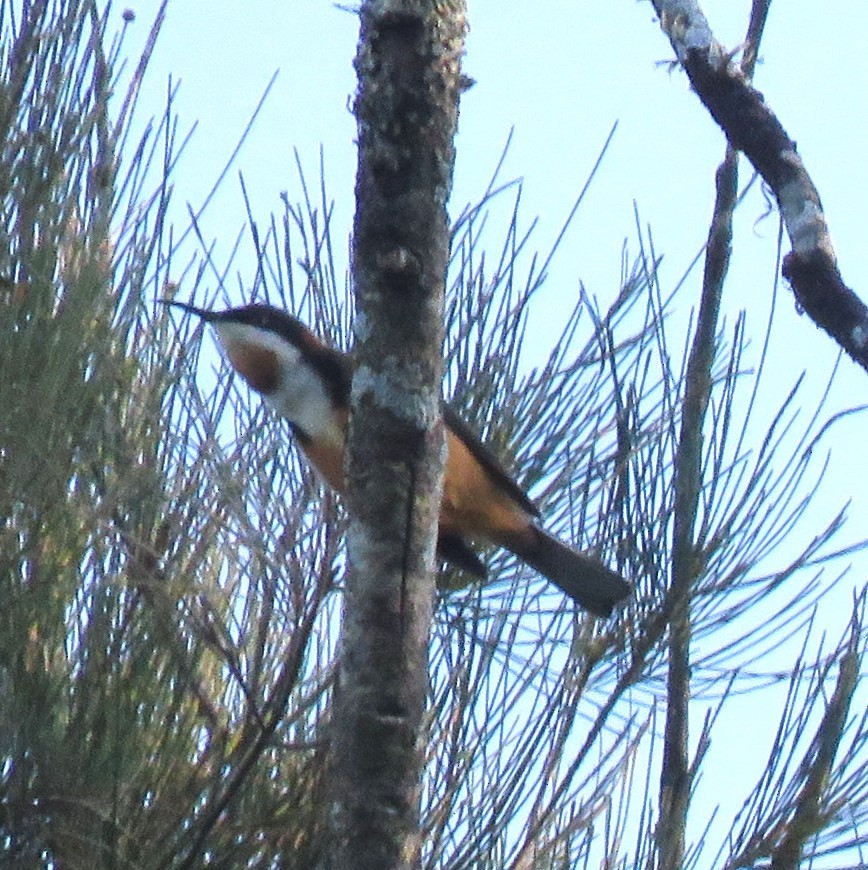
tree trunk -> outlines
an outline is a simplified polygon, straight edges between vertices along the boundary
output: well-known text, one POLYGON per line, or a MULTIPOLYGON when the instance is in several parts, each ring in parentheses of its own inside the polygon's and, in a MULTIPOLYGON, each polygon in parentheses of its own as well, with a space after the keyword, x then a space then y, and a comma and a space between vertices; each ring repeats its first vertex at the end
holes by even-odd
POLYGON ((439 407, 442 371, 443 301, 449 242, 446 201, 451 185, 465 19, 463 2, 388 0, 362 4, 360 43, 355 63, 360 84, 355 106, 359 139, 353 272, 356 295, 355 364, 348 456, 349 562, 342 642, 341 674, 333 713, 334 797, 329 810, 333 833, 332 864, 342 868, 394 868, 414 866, 419 858, 419 806, 423 739, 422 727, 427 685, 427 648, 433 596, 433 572, 444 459, 444 439, 439 407))

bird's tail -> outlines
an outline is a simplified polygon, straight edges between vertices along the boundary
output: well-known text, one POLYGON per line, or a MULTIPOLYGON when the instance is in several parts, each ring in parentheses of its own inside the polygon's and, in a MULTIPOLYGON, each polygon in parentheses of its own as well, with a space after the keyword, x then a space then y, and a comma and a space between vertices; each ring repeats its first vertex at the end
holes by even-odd
POLYGON ((520 541, 510 541, 506 546, 518 557, 549 579, 586 610, 601 617, 608 617, 615 605, 630 594, 632 587, 625 579, 590 555, 575 550, 533 524, 520 541))

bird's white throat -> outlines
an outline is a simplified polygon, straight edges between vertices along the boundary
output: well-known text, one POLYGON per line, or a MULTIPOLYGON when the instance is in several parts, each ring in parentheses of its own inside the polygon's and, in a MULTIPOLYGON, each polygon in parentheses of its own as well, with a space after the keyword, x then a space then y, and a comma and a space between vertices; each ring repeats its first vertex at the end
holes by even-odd
POLYGON ((220 344, 227 353, 234 347, 247 345, 272 352, 277 363, 276 389, 268 393, 260 392, 268 405, 277 413, 312 438, 342 445, 345 436, 334 416, 331 397, 318 370, 307 360, 299 348, 276 333, 247 324, 225 321, 214 323, 220 344))

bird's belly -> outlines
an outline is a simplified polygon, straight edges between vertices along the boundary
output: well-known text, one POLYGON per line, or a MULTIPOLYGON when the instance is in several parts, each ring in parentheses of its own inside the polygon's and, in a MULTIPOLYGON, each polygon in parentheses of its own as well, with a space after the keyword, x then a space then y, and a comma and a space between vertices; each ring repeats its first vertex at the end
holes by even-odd
POLYGON ((449 432, 447 436, 448 453, 440 520, 440 527, 442 531, 472 538, 480 538, 492 543, 501 543, 524 531, 529 526, 530 518, 526 511, 495 483, 461 440, 449 432))
POLYGON ((344 457, 348 412, 342 409, 330 414, 321 414, 315 419, 316 427, 313 433, 301 428, 296 428, 296 433, 300 446, 308 459, 330 487, 341 494, 345 493, 344 457))
MULTIPOLYGON (((527 530, 531 517, 515 500, 495 483, 461 440, 448 431, 447 436, 447 459, 439 525, 442 532, 499 544, 510 541, 527 530)), ((327 438, 324 431, 314 438, 300 436, 299 441, 306 456, 330 487, 343 494, 346 488, 343 463, 344 439, 340 436, 344 430, 339 422, 327 438)))
POLYGON ((304 453, 312 464, 330 487, 340 493, 345 492, 345 481, 343 465, 343 443, 338 444, 333 441, 322 439, 304 441, 300 439, 304 453))

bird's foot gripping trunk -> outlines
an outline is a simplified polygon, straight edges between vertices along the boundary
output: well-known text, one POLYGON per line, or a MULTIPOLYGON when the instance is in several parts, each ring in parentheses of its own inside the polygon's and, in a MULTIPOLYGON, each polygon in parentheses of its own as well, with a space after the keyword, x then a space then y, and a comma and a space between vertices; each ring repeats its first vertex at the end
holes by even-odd
POLYGON ((546 577, 582 607, 597 616, 608 617, 616 604, 624 599, 631 593, 632 587, 624 578, 604 565, 597 558, 575 550, 535 525, 521 543, 510 542, 507 546, 517 556, 546 577))

